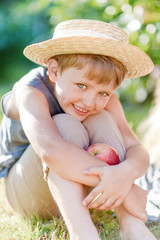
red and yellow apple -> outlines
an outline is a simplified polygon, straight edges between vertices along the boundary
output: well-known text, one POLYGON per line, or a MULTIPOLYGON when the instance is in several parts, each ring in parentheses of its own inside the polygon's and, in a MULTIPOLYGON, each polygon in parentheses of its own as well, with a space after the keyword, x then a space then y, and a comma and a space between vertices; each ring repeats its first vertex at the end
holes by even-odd
POLYGON ((119 156, 115 149, 109 145, 101 143, 97 143, 90 145, 87 149, 86 147, 86 151, 90 154, 103 161, 110 165, 115 165, 119 164, 120 160, 119 162, 119 156))

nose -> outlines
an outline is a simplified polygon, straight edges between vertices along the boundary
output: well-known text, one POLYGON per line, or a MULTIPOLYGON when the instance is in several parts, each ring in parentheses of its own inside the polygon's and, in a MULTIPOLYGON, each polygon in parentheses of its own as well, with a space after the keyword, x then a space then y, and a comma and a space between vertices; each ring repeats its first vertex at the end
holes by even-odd
POLYGON ((83 98, 83 103, 85 106, 85 107, 89 108, 93 108, 95 106, 96 102, 96 94, 95 94, 91 92, 87 92, 83 98))

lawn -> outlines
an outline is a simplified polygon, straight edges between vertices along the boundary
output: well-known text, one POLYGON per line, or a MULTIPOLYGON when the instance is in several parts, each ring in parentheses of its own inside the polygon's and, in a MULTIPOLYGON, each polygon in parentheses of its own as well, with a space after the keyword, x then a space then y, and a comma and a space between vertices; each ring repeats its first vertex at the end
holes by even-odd
MULTIPOLYGON (((4 182, 2 179, 0 182, 0 236, 0 240, 45 240, 53 239, 56 240, 69 239, 67 231, 63 221, 61 218, 54 218, 48 221, 44 219, 37 217, 31 217, 27 219, 23 218, 12 211, 9 206, 5 197, 4 188, 4 182)), ((119 239, 118 235, 119 233, 119 227, 117 223, 117 219, 113 215, 111 211, 107 213, 103 211, 92 211, 92 216, 95 223, 98 229, 102 239, 119 239)))
MULTIPOLYGON (((0 240, 68 240, 68 233, 65 226, 64 221, 60 218, 54 218, 48 221, 39 217, 23 218, 12 211, 9 206, 6 200, 4 192, 4 183, 2 179, 0 182, 0 240)), ((97 211, 92 211, 91 214, 94 222, 97 228, 102 240, 107 240, 105 239, 114 240, 119 240, 119 226, 116 218, 114 217, 113 212, 97 211)), ((160 225, 151 223, 147 226, 157 238, 160 239, 160 225)))

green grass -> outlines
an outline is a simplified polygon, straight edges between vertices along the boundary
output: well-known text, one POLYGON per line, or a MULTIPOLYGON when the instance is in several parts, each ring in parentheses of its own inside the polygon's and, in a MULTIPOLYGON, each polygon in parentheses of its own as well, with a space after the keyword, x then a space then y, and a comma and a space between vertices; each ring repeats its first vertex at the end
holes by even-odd
MULTIPOLYGON (((50 220, 46 220, 39 217, 22 218, 22 217, 12 211, 7 202, 5 196, 3 179, 0 182, 0 240, 69 240, 68 232, 62 218, 54 217, 50 220)), ((119 226, 117 220, 113 215, 113 212, 109 211, 110 212, 92 210, 91 213, 92 218, 98 230, 100 236, 102 240, 107 240, 105 239, 114 240, 120 240, 119 235, 119 226)), ((150 223, 148 227, 152 233, 156 236, 157 240, 160 240, 160 224, 150 223)))
MULTIPOLYGON (((2 179, 0 182, 0 240, 54 240, 69 240, 68 233, 65 225, 62 219, 55 217, 48 221, 39 217, 22 218, 22 217, 12 211, 6 200, 4 190, 4 183, 2 179)), ((113 212, 109 212, 107 213, 103 211, 92 211, 92 217, 102 239, 119 239, 118 234, 119 236, 119 227, 117 223, 117 219, 113 217, 113 212)))
MULTIPOLYGON (((68 232, 62 218, 55 217, 50 220, 46 220, 39 217, 22 218, 22 217, 12 211, 6 200, 4 190, 4 184, 3 179, 0 182, 0 240, 69 240, 68 232)), ((92 217, 102 239, 119 239, 118 234, 119 236, 119 226, 117 223, 117 219, 113 217, 113 212, 109 212, 107 213, 103 211, 92 211, 92 217)))

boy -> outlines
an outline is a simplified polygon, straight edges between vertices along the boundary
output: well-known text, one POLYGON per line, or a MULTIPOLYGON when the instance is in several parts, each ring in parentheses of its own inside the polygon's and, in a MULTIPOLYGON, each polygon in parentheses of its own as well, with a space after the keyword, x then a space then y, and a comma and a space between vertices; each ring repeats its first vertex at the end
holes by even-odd
POLYGON ((145 226, 146 215, 145 208, 146 192, 135 185, 133 181, 145 173, 149 163, 148 154, 127 124, 121 105, 114 93, 125 77, 135 77, 147 74, 154 68, 152 62, 144 52, 128 43, 127 34, 118 28, 102 22, 91 20, 71 20, 59 24, 55 30, 53 39, 41 43, 28 46, 24 51, 25 56, 31 60, 48 68, 46 69, 41 67, 33 70, 16 83, 12 91, 4 96, 2 100, 2 108, 4 115, 1 126, 1 174, 6 177, 6 192, 9 202, 14 209, 26 215, 38 213, 43 216, 57 214, 59 209, 67 225, 71 240, 84 239, 96 240, 100 239, 91 219, 88 208, 107 209, 115 209, 121 228, 122 238, 139 239, 155 239, 145 226), (84 149, 95 142, 101 142, 109 144, 117 150, 121 163, 116 166, 109 166, 87 153, 84 149), (85 192, 85 185, 94 188, 86 198, 85 192), (43 169, 47 181, 43 180, 43 169))

